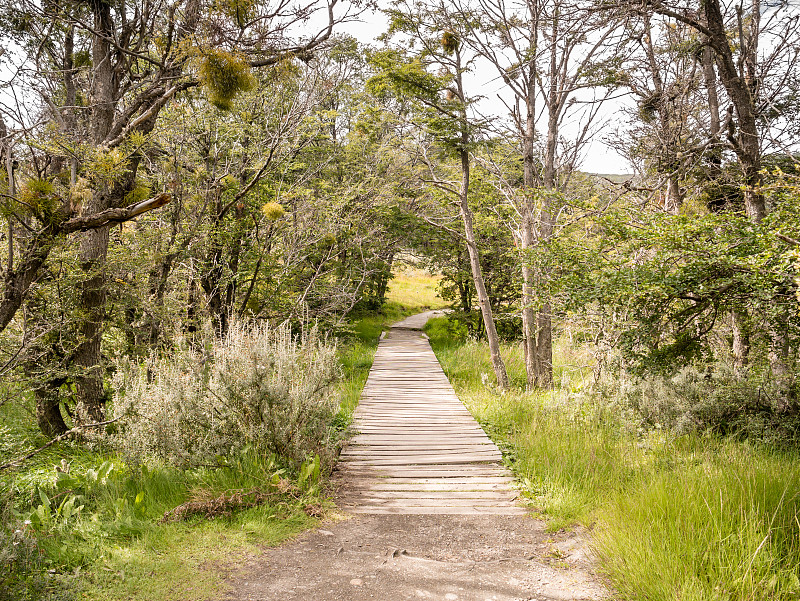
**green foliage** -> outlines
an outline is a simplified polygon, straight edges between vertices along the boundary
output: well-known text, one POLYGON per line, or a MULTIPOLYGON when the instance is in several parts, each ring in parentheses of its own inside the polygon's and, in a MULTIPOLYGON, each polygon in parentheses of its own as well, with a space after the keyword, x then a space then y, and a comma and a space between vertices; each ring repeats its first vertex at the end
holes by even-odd
POLYGON ((26 181, 20 192, 20 199, 26 206, 33 216, 45 223, 49 223, 53 218, 60 205, 60 200, 56 192, 55 187, 51 181, 41 179, 33 178, 26 181))
MULTIPOLYGON (((800 593, 800 535, 800 469, 796 451, 778 452, 767 447, 698 435, 677 436, 662 428, 640 429, 625 406, 610 404, 587 389, 582 377, 566 378, 563 362, 575 360, 574 350, 562 345, 555 357, 556 371, 562 374, 560 391, 528 395, 517 389, 501 394, 484 383, 481 375, 490 370, 487 350, 473 343, 455 344, 452 338, 430 338, 457 393, 500 447, 519 480, 525 495, 546 514, 551 530, 581 523, 591 527, 601 568, 621 598, 666 601, 677 599, 703 600, 724 598, 736 601, 764 598, 789 601, 800 593)), ((430 332, 441 331, 439 326, 431 323, 430 332)))
POLYGON ((209 99, 212 104, 221 110, 227 111, 231 109, 233 100, 238 93, 252 89, 254 82, 249 65, 243 57, 218 48, 211 48, 203 52, 198 72, 200 80, 209 93, 209 99))
POLYGON ((569 236, 552 243, 549 250, 560 259, 560 273, 569 308, 597 307, 605 314, 617 316, 617 326, 622 330, 621 345, 630 368, 639 373, 654 370, 669 374, 673 369, 698 361, 713 361, 714 357, 726 359, 725 351, 719 348, 717 333, 731 310, 758 315, 784 329, 786 336, 796 344, 800 332, 791 324, 780 325, 781 315, 796 314, 789 247, 775 243, 775 232, 779 224, 799 223, 796 203, 781 201, 779 207, 761 224, 754 224, 744 216, 714 213, 670 215, 662 213, 641 213, 634 218, 624 211, 606 213, 596 224, 598 236, 593 245, 573 246, 569 236))
POLYGON ((665 428, 678 434, 713 432, 718 435, 746 439, 758 444, 766 444, 776 447, 797 447, 800 442, 800 420, 794 411, 778 411, 777 406, 782 394, 775 381, 766 374, 754 372, 745 375, 725 363, 712 363, 699 370, 696 366, 685 366, 669 377, 653 375, 633 379, 620 387, 613 383, 614 390, 606 393, 608 397, 630 408, 644 428, 665 428))
POLYGON ((444 345, 450 346, 463 344, 467 340, 469 333, 468 329, 463 322, 450 316, 451 317, 439 317, 430 319, 425 325, 424 330, 434 348, 440 348, 444 345))
POLYGON ((255 14, 256 4, 253 0, 215 0, 212 4, 213 10, 217 11, 234 21, 239 28, 244 28, 247 23, 252 20, 255 14))

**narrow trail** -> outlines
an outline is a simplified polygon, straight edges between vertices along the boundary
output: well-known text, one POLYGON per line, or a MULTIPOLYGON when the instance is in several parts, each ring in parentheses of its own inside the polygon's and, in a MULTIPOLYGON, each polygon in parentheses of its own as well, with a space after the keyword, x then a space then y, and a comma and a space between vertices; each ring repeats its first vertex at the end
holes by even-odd
POLYGON ((354 418, 354 428, 358 433, 340 455, 339 479, 342 483, 338 505, 352 513, 377 514, 524 515, 525 511, 514 503, 517 495, 510 485, 513 480, 501 464, 501 453, 456 396, 429 344, 419 331, 434 311, 414 316, 395 325, 379 345, 354 418))
POLYGON ((546 533, 543 522, 532 518, 516 502, 511 478, 502 466, 500 453, 457 399, 420 329, 431 315, 429 311, 396 324, 380 344, 353 423, 358 433, 343 452, 336 479, 338 486, 337 504, 347 512, 343 520, 329 523, 286 544, 245 559, 247 564, 229 577, 229 601, 394 601, 424 599, 448 601, 506 601, 601 600, 609 594, 592 574, 586 543, 579 533, 546 533))

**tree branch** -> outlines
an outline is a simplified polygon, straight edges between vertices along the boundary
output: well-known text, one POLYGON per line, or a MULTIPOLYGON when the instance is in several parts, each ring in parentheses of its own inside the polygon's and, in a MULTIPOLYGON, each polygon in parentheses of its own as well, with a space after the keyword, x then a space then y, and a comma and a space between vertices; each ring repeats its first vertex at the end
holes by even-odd
POLYGON ((136 203, 125 208, 112 208, 93 215, 76 217, 69 219, 60 226, 60 233, 70 233, 78 231, 85 231, 127 221, 149 211, 162 207, 171 201, 171 194, 163 193, 155 197, 136 203))
POLYGON ((24 462, 38 454, 57 443, 73 435, 82 429, 101 427, 115 422, 121 419, 122 416, 110 420, 89 424, 76 426, 64 433, 54 438, 41 447, 19 458, 0 465, 0 471, 15 467, 19 467, 24 462))

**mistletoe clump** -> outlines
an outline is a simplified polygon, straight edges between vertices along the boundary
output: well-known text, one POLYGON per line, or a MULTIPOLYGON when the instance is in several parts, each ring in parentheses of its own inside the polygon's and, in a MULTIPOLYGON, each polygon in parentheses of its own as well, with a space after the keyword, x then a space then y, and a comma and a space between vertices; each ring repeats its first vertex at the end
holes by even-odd
POLYGON ((208 92, 210 102, 221 110, 230 110, 234 99, 237 93, 250 90, 253 86, 253 78, 251 74, 249 64, 239 56, 220 49, 208 49, 204 54, 199 70, 199 79, 208 92))

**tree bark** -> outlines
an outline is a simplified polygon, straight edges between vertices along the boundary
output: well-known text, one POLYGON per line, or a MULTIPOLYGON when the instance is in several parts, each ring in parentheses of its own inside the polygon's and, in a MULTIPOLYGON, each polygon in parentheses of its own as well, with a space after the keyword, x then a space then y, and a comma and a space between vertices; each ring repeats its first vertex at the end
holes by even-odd
MULTIPOLYGON (((728 34, 718 0, 705 0, 702 4, 709 35, 708 39, 714 51, 720 78, 733 104, 738 121, 738 130, 729 137, 734 146, 743 174, 745 211, 751 220, 758 223, 766 216, 766 207, 764 198, 758 189, 761 183, 761 158, 760 143, 757 124, 755 100, 756 82, 754 74, 743 74, 739 72, 728 39, 728 34)), ((748 49, 743 49, 745 65, 754 64, 756 45, 754 40, 748 49)), ((758 35, 757 26, 758 15, 753 15, 756 22, 750 26, 754 28, 753 41, 758 35)))
MULTIPOLYGON (((74 355, 74 363, 81 370, 75 380, 77 405, 75 415, 77 424, 99 422, 104 420, 104 401, 103 370, 101 366, 101 348, 102 328, 105 317, 106 285, 105 266, 110 230, 105 226, 87 232, 81 241, 79 255, 84 278, 80 290, 80 307, 82 315, 79 331, 80 339, 74 355)), ((92 143, 99 147, 105 140, 113 125, 115 101, 114 71, 112 62, 111 41, 114 37, 110 5, 100 0, 92 0, 90 5, 94 16, 94 33, 92 45, 93 81, 91 92, 92 111, 90 121, 92 143)), ((98 182, 86 208, 89 213, 97 213, 111 208, 111 182, 98 182)))
MULTIPOLYGON (((474 233, 473 222, 473 215, 468 203, 468 193, 470 178, 470 164, 468 152, 464 148, 460 152, 462 175, 462 180, 460 194, 460 211, 464 227, 472 274, 484 323, 493 368, 499 389, 506 390, 509 386, 509 381, 500 350, 499 339, 496 329, 491 306, 485 285, 480 262, 480 257, 474 233)), ((468 140, 464 140, 465 145, 468 140)))
POLYGON ((750 340, 747 323, 748 319, 747 314, 742 311, 734 311, 732 314, 732 349, 734 361, 734 367, 738 370, 742 370, 747 366, 750 349, 750 340))
MULTIPOLYGON (((534 83, 536 75, 535 61, 531 61, 528 67, 525 104, 526 110, 525 128, 523 134, 523 173, 524 195, 522 206, 521 241, 522 285, 522 316, 524 357, 526 370, 526 386, 529 391, 536 388, 540 371, 536 341, 537 321, 534 307, 535 299, 535 275, 530 255, 535 245, 535 210, 534 191, 537 185, 534 143, 536 134, 535 125, 536 92, 534 83)), ((538 35, 536 31, 531 31, 532 36, 538 35)))

